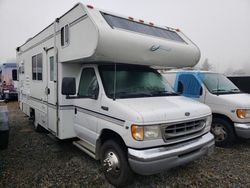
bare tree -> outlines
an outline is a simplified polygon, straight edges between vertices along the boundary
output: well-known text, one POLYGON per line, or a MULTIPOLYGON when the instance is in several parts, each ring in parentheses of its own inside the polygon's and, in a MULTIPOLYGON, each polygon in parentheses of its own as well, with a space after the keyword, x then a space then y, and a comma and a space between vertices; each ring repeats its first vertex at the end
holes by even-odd
POLYGON ((200 68, 202 70, 208 71, 213 69, 213 67, 211 63, 210 64, 207 58, 206 58, 202 64, 200 68))

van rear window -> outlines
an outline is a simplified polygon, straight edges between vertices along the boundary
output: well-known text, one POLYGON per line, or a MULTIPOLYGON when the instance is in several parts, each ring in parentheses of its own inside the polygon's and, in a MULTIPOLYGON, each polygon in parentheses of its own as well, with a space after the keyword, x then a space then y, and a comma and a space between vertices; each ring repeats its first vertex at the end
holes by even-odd
POLYGON ((174 31, 172 31, 165 29, 153 26, 140 23, 134 21, 119 17, 104 13, 102 13, 103 16, 109 25, 113 28, 119 28, 131 31, 145 34, 153 36, 167 39, 171 40, 185 43, 185 41, 174 31))

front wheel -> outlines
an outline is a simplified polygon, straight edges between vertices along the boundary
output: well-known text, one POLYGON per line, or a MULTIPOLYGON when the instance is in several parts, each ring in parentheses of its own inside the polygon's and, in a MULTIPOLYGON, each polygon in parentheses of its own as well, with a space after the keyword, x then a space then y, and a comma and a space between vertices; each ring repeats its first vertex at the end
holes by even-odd
POLYGON ((224 147, 229 146, 235 141, 236 137, 233 127, 232 123, 231 123, 224 119, 220 118, 213 118, 212 126, 211 127, 211 131, 212 133, 215 137, 215 145, 220 147, 224 147))
POLYGON ((122 144, 117 144, 119 143, 112 141, 114 140, 108 140, 102 145, 101 152, 101 164, 104 171, 104 174, 107 180, 113 185, 117 187, 122 187, 131 183, 132 181, 133 174, 129 166, 126 153, 122 146, 122 144))

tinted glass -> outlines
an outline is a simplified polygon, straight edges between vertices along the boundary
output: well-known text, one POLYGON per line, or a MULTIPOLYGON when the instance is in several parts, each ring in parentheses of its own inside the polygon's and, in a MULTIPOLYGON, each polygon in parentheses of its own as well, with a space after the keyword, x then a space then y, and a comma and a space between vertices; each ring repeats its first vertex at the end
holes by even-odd
POLYGON ((68 44, 69 42, 69 26, 67 25, 65 25, 65 43, 68 44))
POLYGON ((64 46, 64 27, 62 27, 61 30, 61 46, 64 46))
POLYGON ((17 81, 17 71, 18 70, 14 69, 12 71, 12 77, 13 81, 17 81))
POLYGON ((99 69, 102 80, 106 94, 110 98, 122 98, 145 97, 163 96, 170 95, 177 95, 173 91, 171 87, 167 84, 165 79, 155 70, 151 68, 142 66, 128 65, 117 65, 116 67, 113 65, 103 65, 98 67, 99 69), (115 70, 116 69, 116 73, 115 70))
POLYGON ((239 93, 240 91, 237 86, 234 85, 228 78, 223 75, 214 73, 206 73, 208 74, 204 74, 204 76, 203 81, 206 86, 211 93, 221 94, 226 93, 239 93))
POLYGON ((32 79, 35 80, 36 80, 36 71, 37 73, 36 68, 36 56, 32 56, 32 79))
POLYGON ((102 14, 107 22, 111 27, 114 27, 132 31, 145 34, 154 36, 171 40, 181 42, 185 42, 175 31, 171 31, 169 30, 140 23, 134 21, 119 17, 111 15, 104 13, 102 13, 102 14))
POLYGON ((83 69, 80 81, 78 95, 84 97, 90 97, 94 95, 98 95, 99 89, 98 82, 96 77, 95 72, 93 68, 85 68, 87 69, 83 69))
POLYGON ((42 54, 41 53, 37 55, 37 80, 42 80, 43 79, 42 76, 43 69, 42 58, 42 54))
POLYGON ((54 81, 54 56, 52 56, 49 58, 50 64, 50 81, 54 81))

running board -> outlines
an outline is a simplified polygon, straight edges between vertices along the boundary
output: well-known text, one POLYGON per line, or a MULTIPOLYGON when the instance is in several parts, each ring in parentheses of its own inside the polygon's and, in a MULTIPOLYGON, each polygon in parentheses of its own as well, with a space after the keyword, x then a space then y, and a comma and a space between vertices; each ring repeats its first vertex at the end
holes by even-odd
POLYGON ((90 150, 90 146, 91 148, 90 144, 87 143, 81 140, 77 141, 74 141, 73 144, 74 145, 80 149, 81 150, 88 154, 89 156, 95 159, 96 159, 96 157, 94 153, 90 150))

